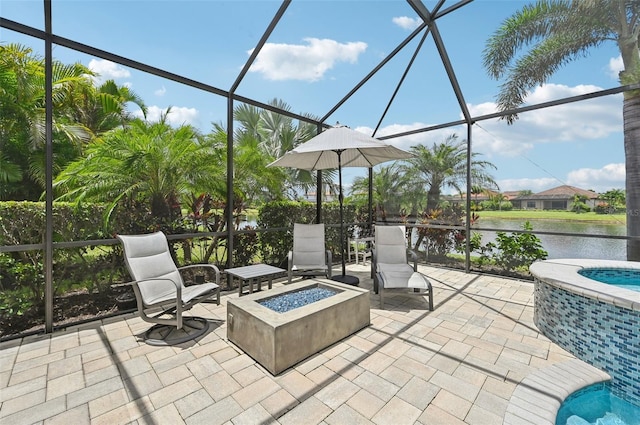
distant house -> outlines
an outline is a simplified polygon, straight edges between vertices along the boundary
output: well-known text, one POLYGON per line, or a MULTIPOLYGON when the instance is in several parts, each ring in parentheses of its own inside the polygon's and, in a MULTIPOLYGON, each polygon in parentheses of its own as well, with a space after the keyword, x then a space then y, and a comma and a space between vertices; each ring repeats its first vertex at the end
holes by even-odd
POLYGON ((545 191, 528 195, 519 196, 511 200, 514 208, 521 209, 556 210, 572 210, 574 198, 577 194, 586 198, 585 204, 592 209, 596 206, 598 195, 596 192, 567 185, 563 185, 545 191))
MULTIPOLYGON (((490 200, 490 197, 495 195, 502 194, 505 201, 513 202, 514 199, 519 195, 520 191, 506 191, 501 193, 497 191, 490 190, 486 190, 479 193, 471 193, 471 202, 479 204, 485 201, 490 200)), ((462 193, 454 195, 446 195, 442 196, 442 200, 446 201, 452 204, 464 206, 466 201, 466 193, 462 191, 462 193)))
MULTIPOLYGON (((316 202, 317 198, 317 192, 315 191, 310 191, 303 193, 301 197, 302 198, 307 201, 314 202, 316 202)), ((328 190, 327 190, 323 193, 322 197, 323 201, 328 202, 336 201, 338 197, 338 196, 334 194, 328 190)))
POLYGON ((519 196, 520 196, 521 191, 506 191, 502 193, 505 198, 509 201, 511 202, 519 196))

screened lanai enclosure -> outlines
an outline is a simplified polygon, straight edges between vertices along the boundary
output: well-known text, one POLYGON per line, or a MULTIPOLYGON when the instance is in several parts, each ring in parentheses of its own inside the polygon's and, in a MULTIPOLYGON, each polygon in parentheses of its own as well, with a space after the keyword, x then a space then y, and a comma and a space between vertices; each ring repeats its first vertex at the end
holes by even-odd
POLYGON ((529 263, 542 258, 594 258, 640 261, 640 112, 637 2, 619 1, 575 2, 553 15, 538 7, 521 14, 529 1, 159 1, 3 1, 0 10, 0 298, 1 340, 54 329, 128 311, 128 277, 115 235, 165 231, 179 264, 206 262, 225 268, 256 263, 282 265, 290 248, 293 222, 324 222, 335 267, 341 260, 336 172, 269 168, 268 164, 320 132, 339 123, 415 154, 411 159, 368 168, 344 167, 345 221, 350 239, 370 235, 378 225, 405 223, 408 241, 424 262, 486 273, 509 273, 527 279, 529 263))

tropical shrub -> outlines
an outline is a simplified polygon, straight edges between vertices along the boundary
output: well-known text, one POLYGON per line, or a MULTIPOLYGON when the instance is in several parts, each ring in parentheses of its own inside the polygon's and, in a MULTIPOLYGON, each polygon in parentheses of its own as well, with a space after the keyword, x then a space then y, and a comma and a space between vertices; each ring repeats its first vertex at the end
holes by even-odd
MULTIPOLYGON (((314 203, 293 201, 275 201, 266 203, 260 208, 257 222, 258 228, 270 230, 259 233, 260 245, 262 260, 268 264, 286 267, 287 255, 292 246, 293 240, 292 232, 294 223, 314 223, 316 218, 316 207, 314 203)), ((326 223, 325 228, 325 240, 326 248, 331 250, 334 262, 341 261, 341 256, 339 230, 340 217, 339 204, 335 202, 322 204, 322 222, 326 223)), ((356 219, 356 209, 353 205, 345 204, 343 214, 345 223, 353 223, 356 219)), ((354 226, 345 226, 344 235, 345 240, 352 235, 354 230, 354 226)))
POLYGON ((582 213, 589 212, 592 210, 591 209, 586 203, 582 202, 574 202, 572 206, 572 211, 578 213, 582 213))
POLYGON ((594 212, 597 214, 608 214, 625 213, 626 209, 623 203, 622 206, 618 205, 617 206, 606 202, 602 202, 597 204, 594 208, 594 212))
POLYGON ((490 200, 480 202, 480 210, 491 210, 506 211, 510 211, 513 209, 513 205, 510 201, 500 200, 496 201, 490 200))
MULTIPOLYGON (((418 239, 416 246, 423 244, 426 252, 427 260, 443 261, 447 259, 447 254, 453 251, 459 251, 465 242, 465 231, 460 229, 452 229, 432 227, 417 227, 418 239)), ((423 214, 420 224, 434 226, 454 226, 463 224, 465 219, 465 211, 458 205, 451 205, 445 208, 427 211, 423 214)))
POLYGON ((491 263, 497 265, 506 271, 510 271, 527 269, 534 262, 538 260, 545 260, 548 256, 548 252, 543 249, 541 241, 535 234, 527 233, 534 229, 528 221, 523 224, 523 232, 497 232, 496 237, 496 243, 492 242, 482 245, 480 234, 474 234, 471 241, 472 252, 476 252, 480 254, 478 263, 482 265, 491 263))
POLYGON ((260 242, 258 235, 253 226, 246 226, 242 229, 242 232, 234 235, 234 252, 233 261, 234 267, 254 264, 260 261, 259 251, 258 246, 260 242))

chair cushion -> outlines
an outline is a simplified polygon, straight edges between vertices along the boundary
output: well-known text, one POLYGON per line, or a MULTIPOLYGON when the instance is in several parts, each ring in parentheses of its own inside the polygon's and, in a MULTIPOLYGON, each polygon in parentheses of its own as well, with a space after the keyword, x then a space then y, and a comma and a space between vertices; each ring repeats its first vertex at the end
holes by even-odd
POLYGON ((417 272, 414 272, 412 267, 405 263, 406 268, 400 266, 402 265, 388 265, 388 264, 378 268, 382 278, 381 286, 386 289, 398 288, 417 289, 428 289, 429 285, 428 281, 425 276, 417 272))
POLYGON ((407 263, 406 243, 405 230, 405 226, 377 226, 375 232, 375 246, 377 262, 382 263, 407 263))
POLYGON ((314 264, 316 265, 310 264, 306 264, 304 265, 293 265, 292 267, 292 271, 311 270, 324 270, 327 268, 326 264, 314 264))
MULTIPOLYGON (((210 292, 212 293, 219 287, 214 283, 203 283, 205 284, 194 285, 182 288, 182 303, 188 303, 192 300, 201 296, 205 295, 210 292)), ((176 291, 174 286, 174 289, 163 293, 154 293, 153 298, 148 298, 144 300, 147 307, 164 304, 172 302, 175 304, 176 291)), ((149 282, 153 284, 153 281, 149 282)))
POLYGON ((161 231, 152 234, 140 235, 119 235, 118 237, 123 244, 126 255, 125 258, 131 277, 138 282, 144 305, 149 305, 157 303, 171 293, 175 298, 176 285, 184 287, 182 278, 170 254, 166 236, 161 231))
POLYGON ((325 229, 324 224, 306 224, 294 223, 293 240, 293 265, 299 269, 321 269, 326 268, 325 233, 325 229))

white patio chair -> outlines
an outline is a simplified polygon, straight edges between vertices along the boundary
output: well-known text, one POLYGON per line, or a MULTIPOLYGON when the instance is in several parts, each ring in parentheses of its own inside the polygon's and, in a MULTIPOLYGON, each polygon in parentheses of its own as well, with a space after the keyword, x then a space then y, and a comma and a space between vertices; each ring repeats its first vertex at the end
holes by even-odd
POLYGON ((429 309, 433 311, 433 293, 431 284, 425 276, 417 271, 417 255, 412 251, 407 249, 406 226, 376 226, 372 262, 372 275, 374 282, 374 292, 380 295, 381 308, 384 308, 384 293, 393 290, 399 290, 403 293, 413 295, 428 296, 429 309), (409 259, 413 264, 409 265, 409 259))
POLYGON ((131 276, 135 280, 132 283, 140 316, 145 321, 156 324, 145 333, 144 338, 149 345, 167 345, 178 344, 198 337, 208 331, 209 323, 205 318, 192 316, 184 317, 182 313, 198 303, 215 297, 215 302, 220 305, 220 270, 213 264, 197 264, 177 268, 171 256, 166 236, 161 231, 152 234, 136 235, 118 235, 117 238, 122 242, 126 265, 131 276), (180 272, 192 268, 210 268, 215 274, 215 283, 209 282, 186 286, 180 272))
POLYGON ((360 260, 364 265, 367 260, 371 258, 372 252, 373 238, 369 237, 363 238, 348 238, 347 249, 347 257, 348 261, 351 261, 352 257, 355 258, 355 263, 358 264, 360 260))
POLYGON ((332 255, 330 251, 325 249, 325 227, 323 223, 317 224, 306 224, 294 223, 293 238, 293 248, 288 254, 288 283, 291 283, 293 275, 312 276, 320 274, 325 275, 329 280, 332 276, 332 255))

